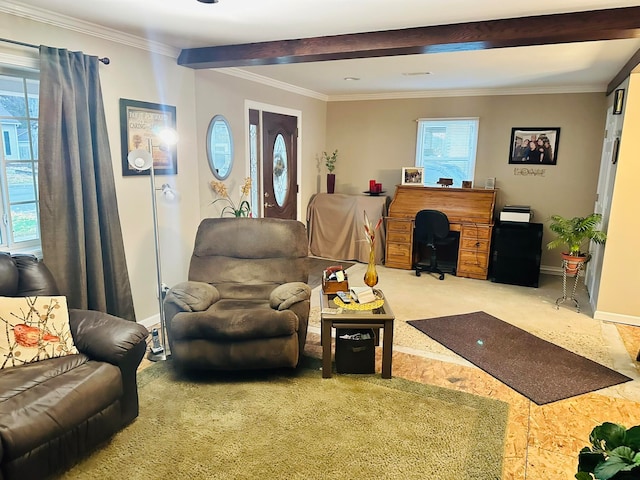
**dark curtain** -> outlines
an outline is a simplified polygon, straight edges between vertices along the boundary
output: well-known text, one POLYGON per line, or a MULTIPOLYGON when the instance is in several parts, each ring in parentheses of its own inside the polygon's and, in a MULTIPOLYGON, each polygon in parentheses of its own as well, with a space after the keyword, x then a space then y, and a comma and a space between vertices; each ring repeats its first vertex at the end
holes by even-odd
POLYGON ((118 211, 113 171, 100 83, 98 58, 67 50, 40 46, 39 134, 38 163, 41 238, 44 261, 52 272, 62 293, 66 295, 70 308, 96 310, 134 321, 135 317, 118 211))

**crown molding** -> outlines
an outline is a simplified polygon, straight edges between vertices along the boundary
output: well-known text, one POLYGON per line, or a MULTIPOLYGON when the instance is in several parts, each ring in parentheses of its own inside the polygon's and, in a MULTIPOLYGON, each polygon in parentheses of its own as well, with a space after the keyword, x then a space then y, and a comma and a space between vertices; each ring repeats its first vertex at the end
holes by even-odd
POLYGON ((392 92, 386 93, 364 94, 329 95, 328 101, 332 102, 401 99, 426 98, 453 97, 523 95, 560 94, 591 93, 606 92, 606 85, 578 85, 578 86, 519 88, 497 88, 475 89, 445 90, 430 90, 406 92, 392 92))
POLYGON ((213 71, 226 74, 276 88, 290 92, 324 101, 328 101, 329 97, 324 94, 283 82, 266 77, 234 67, 228 67, 230 68, 209 69, 213 71))
POLYGON ((34 7, 26 7, 16 0, 4 0, 0 4, 0 12, 20 17, 72 31, 136 48, 177 59, 181 50, 164 44, 143 38, 128 34, 92 23, 52 12, 47 10, 34 7))
POLYGON ((266 77, 235 67, 211 69, 211 70, 276 88, 290 92, 328 102, 355 101, 382 100, 425 98, 484 96, 509 95, 571 94, 580 93, 595 93, 606 92, 606 85, 602 84, 562 86, 526 88, 496 88, 449 90, 428 90, 420 91, 361 94, 327 95, 266 77))

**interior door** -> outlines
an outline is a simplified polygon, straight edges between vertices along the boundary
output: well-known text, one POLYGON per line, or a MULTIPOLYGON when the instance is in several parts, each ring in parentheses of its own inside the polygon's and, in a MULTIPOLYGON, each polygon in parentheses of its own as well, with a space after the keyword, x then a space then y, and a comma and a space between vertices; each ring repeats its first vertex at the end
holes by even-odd
MULTIPOLYGON (((594 207, 594 213, 602 213, 602 221, 599 228, 606 232, 610 214, 611 202, 617 167, 616 159, 622 128, 623 115, 613 115, 611 106, 607 112, 606 135, 604 140, 598 184, 597 197, 594 207)), ((590 298, 590 303, 594 311, 596 309, 604 250, 605 246, 591 242, 588 249, 592 256, 587 266, 585 281, 590 298)))
POLYGON ((298 191, 297 178, 297 117, 277 113, 263 112, 263 157, 262 161, 263 183, 263 217, 268 218, 297 219, 297 195, 298 191))

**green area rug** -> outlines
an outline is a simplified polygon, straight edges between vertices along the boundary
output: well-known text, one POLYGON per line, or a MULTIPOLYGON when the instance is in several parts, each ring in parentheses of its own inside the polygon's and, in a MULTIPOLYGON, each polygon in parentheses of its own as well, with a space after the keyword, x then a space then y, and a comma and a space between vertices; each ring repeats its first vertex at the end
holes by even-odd
POLYGON ((501 478, 503 450, 508 408, 504 402, 398 379, 384 380, 378 376, 360 375, 337 375, 329 379, 321 379, 320 360, 305 358, 305 366, 297 371, 221 374, 197 378, 182 378, 173 371, 170 361, 155 364, 139 373, 140 416, 103 447, 61 477, 67 479, 306 479, 350 479, 383 478, 387 479, 494 480, 501 478))

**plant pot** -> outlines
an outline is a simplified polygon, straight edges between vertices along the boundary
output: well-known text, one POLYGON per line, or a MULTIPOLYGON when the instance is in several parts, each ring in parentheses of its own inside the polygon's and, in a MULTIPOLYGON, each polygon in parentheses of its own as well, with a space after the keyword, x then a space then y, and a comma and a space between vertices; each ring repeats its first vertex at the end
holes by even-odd
POLYGON ((332 194, 334 193, 335 187, 335 174, 330 173, 328 174, 327 175, 327 193, 332 194))
POLYGON ((580 254, 579 256, 575 256, 562 252, 563 265, 565 266, 565 271, 568 276, 575 276, 579 270, 584 270, 583 265, 589 261, 591 255, 585 254, 580 254))

